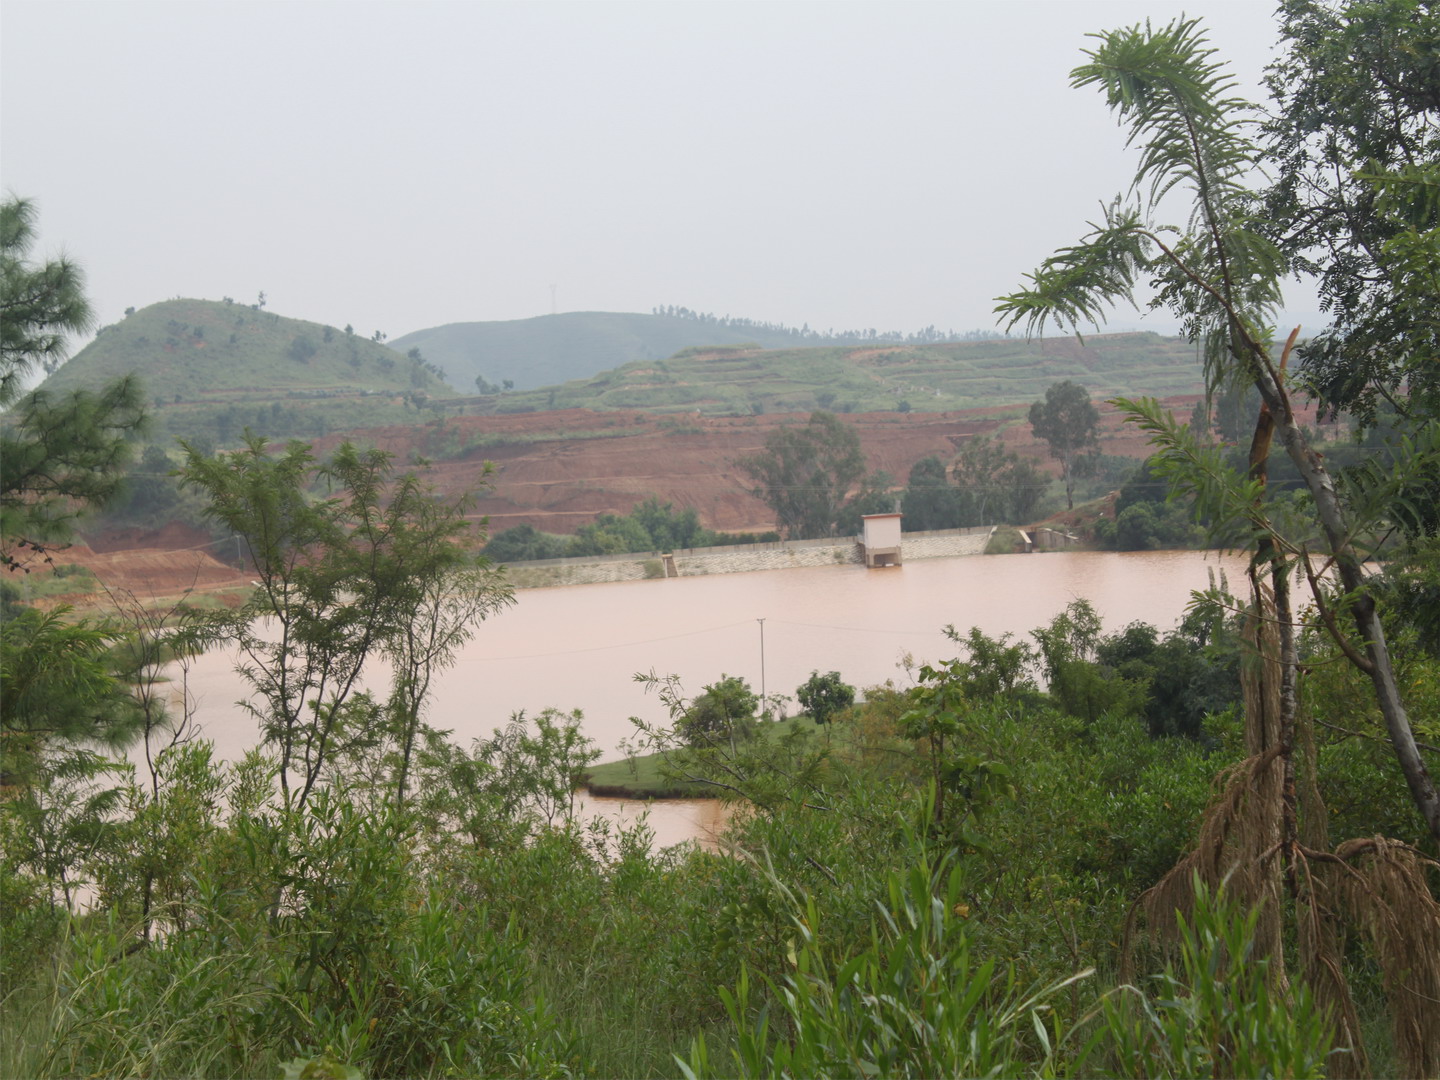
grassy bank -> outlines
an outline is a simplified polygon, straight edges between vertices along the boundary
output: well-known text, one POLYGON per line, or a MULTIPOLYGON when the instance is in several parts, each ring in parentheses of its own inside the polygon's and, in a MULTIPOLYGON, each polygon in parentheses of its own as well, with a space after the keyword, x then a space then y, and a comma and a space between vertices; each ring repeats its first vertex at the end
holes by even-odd
MULTIPOLYGON (((615 761, 596 764, 587 770, 584 785, 589 794, 600 797, 639 799, 702 798, 719 796, 721 789, 712 784, 689 781, 676 777, 676 766, 667 761, 667 754, 656 753, 630 757, 615 761)), ((807 716, 802 715, 769 722, 761 721, 757 728, 756 738, 777 741, 788 736, 807 740, 824 737, 824 732, 807 716)))

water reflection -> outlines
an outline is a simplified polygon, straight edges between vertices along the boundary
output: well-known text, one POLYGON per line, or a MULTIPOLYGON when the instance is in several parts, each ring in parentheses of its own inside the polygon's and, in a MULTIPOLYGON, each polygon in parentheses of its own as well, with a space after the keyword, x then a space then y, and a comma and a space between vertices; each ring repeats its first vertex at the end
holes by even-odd
POLYGON ((721 849, 719 838, 730 815, 729 807, 715 799, 678 799, 650 801, 591 796, 583 793, 576 797, 576 811, 581 818, 604 817, 617 827, 630 829, 642 820, 653 833, 652 845, 656 848, 670 847, 688 840, 696 840, 702 849, 713 851, 721 849))

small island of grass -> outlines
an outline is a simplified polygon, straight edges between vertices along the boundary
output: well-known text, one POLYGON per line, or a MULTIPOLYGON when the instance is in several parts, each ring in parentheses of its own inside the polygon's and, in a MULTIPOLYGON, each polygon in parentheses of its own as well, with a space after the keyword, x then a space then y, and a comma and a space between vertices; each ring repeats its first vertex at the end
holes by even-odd
MULTIPOLYGON (((651 753, 593 765, 586 770, 582 785, 591 796, 645 800, 717 797, 722 792, 713 785, 675 778, 673 767, 667 765, 665 753, 651 753)), ((760 721, 756 728, 756 738, 774 739, 798 731, 804 736, 823 737, 823 729, 807 716, 803 714, 774 721, 760 721)))

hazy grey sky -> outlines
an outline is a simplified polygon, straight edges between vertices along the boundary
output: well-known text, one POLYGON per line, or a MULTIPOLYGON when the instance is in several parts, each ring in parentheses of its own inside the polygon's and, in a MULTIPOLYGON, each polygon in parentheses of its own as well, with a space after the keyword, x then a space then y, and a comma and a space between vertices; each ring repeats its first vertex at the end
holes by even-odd
POLYGON ((101 320, 175 295, 250 302, 264 289, 271 311, 393 336, 446 322, 533 317, 555 310, 648 311, 658 303, 811 327, 899 329, 991 327, 993 301, 1057 246, 1078 237, 1102 200, 1121 190, 1134 167, 1098 94, 1066 85, 1090 31, 1195 14, 1253 95, 1277 38, 1271 3, 1252 0, 886 3, 724 3, 56 2, 4 1, 0 19, 0 184, 39 203, 43 253, 66 252, 83 264, 101 320))

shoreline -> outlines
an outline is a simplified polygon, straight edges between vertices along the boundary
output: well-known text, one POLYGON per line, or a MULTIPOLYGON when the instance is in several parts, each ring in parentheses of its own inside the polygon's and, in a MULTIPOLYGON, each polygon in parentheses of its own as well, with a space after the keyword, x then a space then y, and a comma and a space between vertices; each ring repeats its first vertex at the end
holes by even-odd
MULTIPOLYGON (((626 553, 502 564, 513 587, 520 589, 701 576, 833 565, 864 564, 864 546, 854 537, 771 542, 682 550, 673 552, 626 553)), ((901 534, 901 561, 983 555, 1002 526, 979 526, 901 534)))

